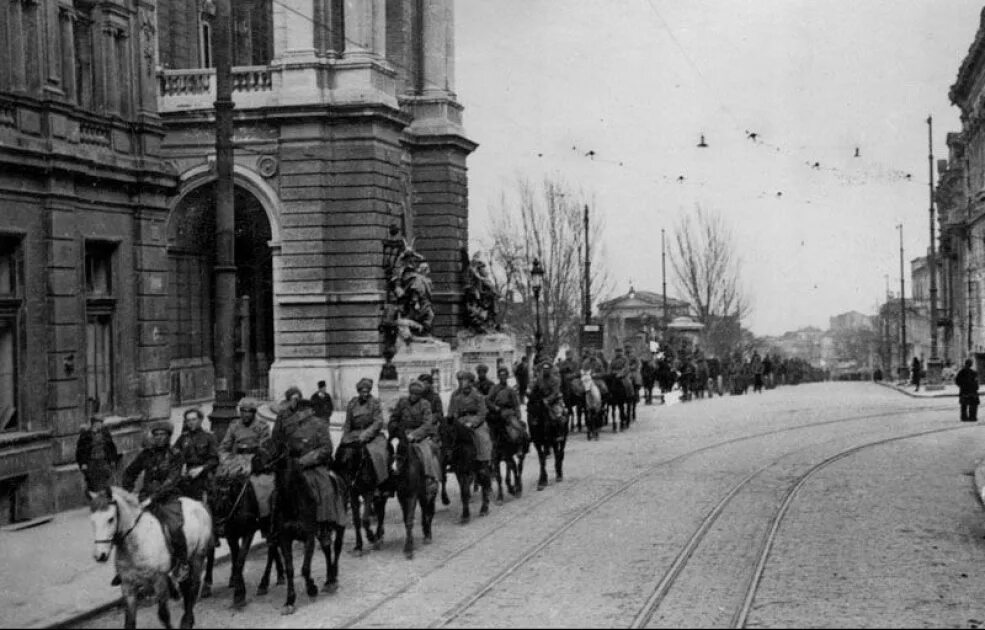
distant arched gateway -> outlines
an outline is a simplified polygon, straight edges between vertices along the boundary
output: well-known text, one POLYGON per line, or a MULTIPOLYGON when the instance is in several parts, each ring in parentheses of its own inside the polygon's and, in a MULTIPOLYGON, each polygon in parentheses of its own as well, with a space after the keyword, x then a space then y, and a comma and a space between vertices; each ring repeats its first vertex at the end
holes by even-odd
MULTIPOLYGON (((214 396, 215 306, 214 294, 215 240, 215 174, 206 167, 190 171, 182 177, 183 185, 173 201, 167 224, 167 248, 169 273, 168 304, 171 405, 178 406, 211 400, 214 396)), ((266 397, 270 365, 274 361, 273 259, 279 238, 277 200, 272 190, 266 190, 261 178, 239 167, 234 173, 236 292, 235 374, 233 388, 235 392, 266 397)))

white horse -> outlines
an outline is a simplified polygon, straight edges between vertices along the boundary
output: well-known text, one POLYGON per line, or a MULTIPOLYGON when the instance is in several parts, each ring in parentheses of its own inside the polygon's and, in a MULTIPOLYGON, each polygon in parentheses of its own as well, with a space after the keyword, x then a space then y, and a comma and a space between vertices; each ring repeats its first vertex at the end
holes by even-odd
POLYGON ((599 429, 602 423, 602 398, 601 393, 592 376, 591 370, 580 370, 580 377, 581 382, 585 395, 585 408, 587 431, 587 436, 589 440, 594 439, 598 440, 599 433, 599 429))
MULTIPOLYGON (((101 563, 108 561, 112 547, 116 548, 116 564, 126 608, 125 628, 135 628, 138 598, 153 594, 158 603, 158 616, 165 628, 171 628, 168 600, 172 590, 169 574, 171 570, 171 557, 161 522, 149 512, 136 496, 118 487, 113 487, 102 493, 89 493, 91 501, 91 521, 94 532, 94 558, 101 563)), ((190 570, 188 577, 179 585, 184 602, 184 613, 181 619, 181 628, 194 628, 193 608, 199 593, 206 556, 212 545, 212 519, 202 502, 182 497, 180 501, 184 521, 183 530, 187 543, 190 570)))

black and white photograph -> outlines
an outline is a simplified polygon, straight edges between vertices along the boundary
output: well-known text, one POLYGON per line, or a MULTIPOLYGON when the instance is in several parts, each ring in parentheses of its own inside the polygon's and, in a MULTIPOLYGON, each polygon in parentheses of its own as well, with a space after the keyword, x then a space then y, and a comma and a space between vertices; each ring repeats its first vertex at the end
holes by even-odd
POLYGON ((0 0, 0 628, 985 628, 985 437, 978 415, 985 351, 985 1, 947 0, 0 0))

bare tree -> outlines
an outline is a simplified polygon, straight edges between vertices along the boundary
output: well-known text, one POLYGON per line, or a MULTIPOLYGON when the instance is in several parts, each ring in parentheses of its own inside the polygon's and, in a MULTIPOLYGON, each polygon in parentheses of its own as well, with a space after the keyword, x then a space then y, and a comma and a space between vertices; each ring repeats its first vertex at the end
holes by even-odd
POLYGON ((749 303, 743 291, 741 280, 741 261, 735 250, 731 230, 719 214, 706 211, 699 205, 694 213, 683 216, 676 227, 670 254, 678 290, 691 304, 697 319, 704 325, 705 350, 711 354, 721 356, 738 349, 742 344, 741 323, 750 313, 749 303))
MULTIPOLYGON (((533 343, 536 326, 534 301, 530 274, 534 258, 539 259, 545 271, 540 299, 543 340, 545 348, 552 351, 566 342, 575 346, 580 319, 584 282, 584 230, 583 215, 585 196, 556 177, 548 176, 538 186, 523 178, 517 178, 515 190, 502 192, 498 210, 493 213, 490 250, 492 276, 503 300, 500 310, 503 322, 518 335, 519 341, 533 343)), ((591 293, 598 301, 609 288, 608 278, 599 255, 601 236, 605 228, 597 213, 593 213, 589 236, 592 262, 591 293)))

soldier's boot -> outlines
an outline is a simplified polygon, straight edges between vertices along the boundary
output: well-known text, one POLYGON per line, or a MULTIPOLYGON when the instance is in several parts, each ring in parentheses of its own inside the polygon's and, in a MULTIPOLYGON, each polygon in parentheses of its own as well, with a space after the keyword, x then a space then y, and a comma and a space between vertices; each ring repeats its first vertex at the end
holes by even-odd
POLYGON ((189 572, 187 542, 184 535, 183 529, 181 524, 176 524, 171 531, 173 558, 173 566, 171 576, 175 584, 179 584, 183 582, 188 578, 189 572))

